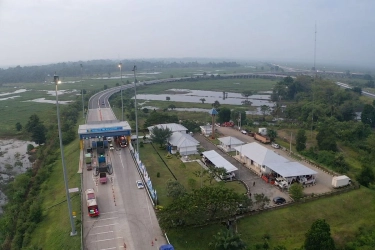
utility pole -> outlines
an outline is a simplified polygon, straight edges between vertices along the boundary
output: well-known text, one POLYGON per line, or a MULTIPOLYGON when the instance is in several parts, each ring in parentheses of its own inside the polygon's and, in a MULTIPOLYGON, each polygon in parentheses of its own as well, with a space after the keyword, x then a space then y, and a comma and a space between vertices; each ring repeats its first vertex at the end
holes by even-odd
POLYGON ((132 71, 134 72, 134 88, 135 98, 134 96, 135 104, 135 110, 136 126, 136 134, 137 140, 136 138, 137 146, 137 150, 138 160, 139 158, 139 146, 138 129, 138 124, 137 107, 137 98, 136 85, 137 81, 136 76, 136 72, 137 68, 135 64, 132 71))
POLYGON ((313 65, 314 72, 314 80, 312 84, 312 102, 313 100, 312 109, 312 115, 311 132, 311 139, 313 136, 313 132, 314 114, 314 90, 313 86, 315 82, 317 77, 316 62, 316 37, 317 33, 316 22, 315 25, 315 32, 314 49, 314 67, 313 65))
POLYGON ((81 70, 81 82, 82 94, 81 92, 82 100, 82 109, 83 119, 85 118, 84 109, 84 97, 83 82, 83 66, 84 65, 80 64, 81 70))
POLYGON ((120 121, 124 121, 124 117, 123 104, 123 90, 122 86, 123 88, 122 77, 122 64, 121 61, 118 65, 118 66, 120 69, 120 77, 121 81, 120 79, 121 96, 122 112, 122 120, 120 121))
POLYGON ((290 144, 290 156, 292 153, 292 146, 291 148, 292 142, 292 133, 291 131, 290 144))

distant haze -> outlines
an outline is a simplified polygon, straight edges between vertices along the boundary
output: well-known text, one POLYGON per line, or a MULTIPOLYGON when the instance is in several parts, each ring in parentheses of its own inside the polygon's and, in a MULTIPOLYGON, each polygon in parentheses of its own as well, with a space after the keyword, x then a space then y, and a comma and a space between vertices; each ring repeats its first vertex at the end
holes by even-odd
POLYGON ((243 60, 299 61, 313 65, 314 57, 314 30, 317 23, 317 50, 316 59, 317 65, 325 63, 337 63, 347 65, 368 65, 374 62, 375 54, 375 1, 371 0, 231 0, 131 0, 0 0, 0 66, 28 65, 83 60, 104 59, 165 58, 196 57, 201 58, 223 58, 243 60))

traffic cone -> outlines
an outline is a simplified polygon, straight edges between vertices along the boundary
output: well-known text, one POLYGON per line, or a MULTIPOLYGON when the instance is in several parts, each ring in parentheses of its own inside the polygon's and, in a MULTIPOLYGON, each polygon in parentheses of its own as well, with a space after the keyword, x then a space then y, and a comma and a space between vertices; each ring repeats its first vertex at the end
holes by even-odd
POLYGON ((156 243, 157 239, 155 236, 155 241, 156 243))
POLYGON ((154 246, 154 242, 152 240, 151 245, 152 246, 154 246))

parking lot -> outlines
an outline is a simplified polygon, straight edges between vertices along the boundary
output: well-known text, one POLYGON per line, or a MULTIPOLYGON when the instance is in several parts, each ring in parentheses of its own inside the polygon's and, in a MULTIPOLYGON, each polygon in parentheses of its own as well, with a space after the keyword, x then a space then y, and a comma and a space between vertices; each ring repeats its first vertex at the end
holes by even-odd
MULTIPOLYGON (((271 199, 277 196, 284 197, 287 201, 291 200, 287 192, 281 190, 275 186, 267 183, 249 169, 232 157, 210 142, 201 134, 195 134, 194 138, 199 141, 201 146, 206 150, 215 150, 233 165, 238 168, 238 172, 236 178, 244 182, 248 187, 253 198, 253 194, 264 194, 271 199)), ((269 144, 262 144, 262 145, 287 159, 291 161, 297 161, 307 167, 317 172, 316 179, 316 184, 304 188, 304 194, 317 194, 332 191, 331 183, 332 181, 332 176, 324 171, 309 164, 303 161, 299 161, 290 157, 288 152, 282 149, 276 149, 269 144)), ((224 136, 233 136, 244 142, 248 143, 255 142, 254 138, 247 135, 235 129, 226 127, 218 127, 218 132, 224 136)))
POLYGON ((207 150, 215 150, 223 157, 236 167, 239 169, 236 175, 236 178, 242 181, 249 187, 252 199, 254 196, 254 194, 259 194, 264 193, 271 201, 273 197, 279 196, 284 198, 288 201, 291 200, 287 193, 282 191, 276 187, 265 182, 258 176, 235 159, 219 149, 218 147, 214 145, 206 139, 203 135, 199 134, 194 134, 194 138, 199 141, 201 146, 207 150))
MULTIPOLYGON (((332 178, 333 176, 319 168, 317 168, 303 161, 299 161, 296 159, 290 157, 289 152, 281 149, 276 149, 271 146, 271 144, 261 144, 271 150, 272 150, 281 156, 292 161, 296 161, 313 170, 317 172, 316 179, 316 185, 311 186, 304 189, 304 193, 308 194, 315 193, 313 194, 323 193, 327 192, 332 191, 332 178)), ((239 131, 233 128, 227 127, 218 127, 218 131, 225 136, 233 136, 244 142, 248 143, 252 142, 256 142, 253 137, 243 134, 239 131)))

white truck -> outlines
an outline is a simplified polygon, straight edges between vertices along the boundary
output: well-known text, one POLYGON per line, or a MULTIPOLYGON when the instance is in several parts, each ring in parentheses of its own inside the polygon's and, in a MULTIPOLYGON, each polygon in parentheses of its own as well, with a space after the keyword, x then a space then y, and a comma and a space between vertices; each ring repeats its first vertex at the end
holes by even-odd
POLYGON ((306 176, 301 176, 297 177, 297 180, 300 184, 305 185, 311 184, 315 184, 315 176, 313 175, 310 175, 306 176))
POLYGON ((338 188, 350 185, 351 183, 351 179, 348 177, 344 175, 340 176, 337 176, 333 177, 332 181, 332 185, 334 188, 338 188))
POLYGON ((278 186, 282 189, 285 189, 289 187, 289 185, 287 181, 283 178, 279 177, 277 177, 275 181, 274 185, 278 186))

